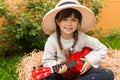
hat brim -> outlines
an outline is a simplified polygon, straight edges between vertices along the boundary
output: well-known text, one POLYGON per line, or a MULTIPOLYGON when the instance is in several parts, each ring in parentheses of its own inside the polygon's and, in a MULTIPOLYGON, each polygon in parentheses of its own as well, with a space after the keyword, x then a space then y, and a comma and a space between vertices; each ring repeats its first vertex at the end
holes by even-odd
POLYGON ((74 5, 65 5, 58 8, 55 8, 49 11, 43 18, 42 24, 42 28, 45 33, 49 35, 56 31, 55 17, 57 13, 64 9, 69 8, 73 8, 79 11, 82 15, 82 19, 81 26, 78 27, 78 30, 84 32, 86 32, 90 30, 92 26, 93 28, 94 24, 95 26, 96 20, 94 13, 88 8, 84 6, 80 5, 76 5, 72 4, 74 5))

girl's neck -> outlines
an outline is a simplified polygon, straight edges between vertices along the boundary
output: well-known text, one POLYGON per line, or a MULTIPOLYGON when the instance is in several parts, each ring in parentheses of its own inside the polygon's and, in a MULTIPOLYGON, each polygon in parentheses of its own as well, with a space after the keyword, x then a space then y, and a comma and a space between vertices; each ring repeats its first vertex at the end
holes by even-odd
POLYGON ((67 40, 69 40, 73 38, 73 34, 61 34, 61 37, 67 40))

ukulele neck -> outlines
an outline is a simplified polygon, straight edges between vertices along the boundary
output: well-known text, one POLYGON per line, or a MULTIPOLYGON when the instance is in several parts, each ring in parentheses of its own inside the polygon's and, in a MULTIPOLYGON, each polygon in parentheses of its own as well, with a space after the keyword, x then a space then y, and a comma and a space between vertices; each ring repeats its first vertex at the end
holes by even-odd
POLYGON ((66 63, 59 64, 54 66, 52 66, 53 72, 58 72, 58 70, 63 66, 61 65, 66 65, 68 69, 69 68, 74 67, 77 65, 76 60, 71 60, 73 61, 70 61, 66 63))

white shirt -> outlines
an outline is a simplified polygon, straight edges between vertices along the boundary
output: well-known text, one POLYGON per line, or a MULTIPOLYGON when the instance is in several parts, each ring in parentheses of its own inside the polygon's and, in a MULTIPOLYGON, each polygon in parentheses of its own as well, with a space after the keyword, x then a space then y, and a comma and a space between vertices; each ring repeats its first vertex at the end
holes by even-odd
MULTIPOLYGON (((89 36, 82 32, 79 32, 78 36, 78 40, 74 48, 76 52, 77 51, 81 51, 84 47, 91 47, 89 48, 93 49, 90 53, 85 56, 90 63, 93 67, 98 68, 102 60, 106 54, 108 49, 107 48, 106 46, 102 44, 99 40, 90 36, 89 36)), ((43 64, 44 62, 44 66, 48 66, 50 67, 55 65, 59 62, 61 62, 65 60, 65 54, 61 52, 60 47, 59 49, 59 45, 57 41, 57 36, 56 32, 52 34, 52 36, 51 34, 47 40, 46 44, 45 45, 44 53, 42 59, 43 64)), ((74 41, 74 39, 67 40, 61 37, 61 42, 64 49, 69 48, 73 45, 74 41)))

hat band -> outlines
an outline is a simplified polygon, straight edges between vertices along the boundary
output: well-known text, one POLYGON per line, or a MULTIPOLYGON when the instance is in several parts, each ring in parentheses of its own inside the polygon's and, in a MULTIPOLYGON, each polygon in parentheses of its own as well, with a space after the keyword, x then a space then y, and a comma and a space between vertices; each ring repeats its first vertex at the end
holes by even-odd
POLYGON ((70 2, 65 2, 57 6, 60 6, 68 4, 76 4, 78 3, 70 2))

